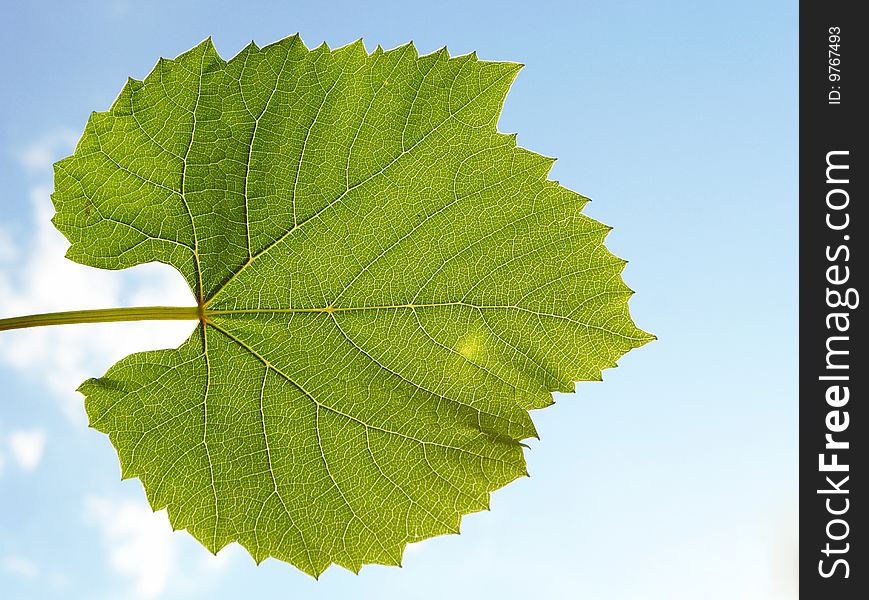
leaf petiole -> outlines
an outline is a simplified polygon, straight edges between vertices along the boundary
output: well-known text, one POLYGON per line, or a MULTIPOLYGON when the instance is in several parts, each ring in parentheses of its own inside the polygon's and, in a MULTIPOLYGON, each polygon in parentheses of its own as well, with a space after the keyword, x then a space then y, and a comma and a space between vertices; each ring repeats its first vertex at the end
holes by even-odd
POLYGON ((198 320, 202 318, 202 313, 199 307, 195 306, 187 307, 173 307, 153 306, 151 307, 134 307, 99 309, 45 313, 0 319, 0 331, 53 325, 153 320, 198 320))

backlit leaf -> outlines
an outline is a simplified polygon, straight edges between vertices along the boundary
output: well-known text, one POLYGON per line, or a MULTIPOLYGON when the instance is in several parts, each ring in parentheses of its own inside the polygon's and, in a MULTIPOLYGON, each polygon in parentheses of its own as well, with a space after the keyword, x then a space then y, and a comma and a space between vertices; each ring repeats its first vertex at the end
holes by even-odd
POLYGON ((118 269, 158 260, 181 272, 202 309, 200 323, 181 348, 133 354, 81 387, 91 425, 109 436, 118 452, 124 477, 139 477, 153 509, 166 507, 173 527, 186 529, 212 551, 238 540, 258 562, 273 555, 317 576, 333 562, 357 572, 363 563, 399 564, 406 543, 459 530, 462 515, 487 508, 490 493, 526 473, 521 440, 537 435, 528 411, 551 405, 551 391, 573 391, 574 381, 595 380, 623 354, 653 338, 636 327, 628 314, 629 290, 620 275, 625 263, 602 245, 609 228, 580 213, 587 199, 546 179, 553 160, 516 146, 516 137, 496 131, 502 102, 521 65, 480 61, 473 55, 450 58, 445 49, 420 58, 412 44, 368 54, 361 41, 333 51, 324 45, 309 51, 296 35, 261 49, 252 44, 227 63, 208 40, 174 60, 161 59, 144 81, 129 80, 109 111, 93 114, 74 154, 56 164, 55 223, 71 242, 68 257, 89 266, 118 269))

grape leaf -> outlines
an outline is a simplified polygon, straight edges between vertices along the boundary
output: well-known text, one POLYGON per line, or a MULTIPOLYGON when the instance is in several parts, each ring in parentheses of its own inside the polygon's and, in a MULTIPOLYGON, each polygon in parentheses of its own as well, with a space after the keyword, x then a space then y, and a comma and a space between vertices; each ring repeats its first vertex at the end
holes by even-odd
POLYGON ((526 474, 522 440, 537 435, 528 411, 552 404, 551 391, 572 392, 576 380, 596 380, 626 352, 653 339, 634 325, 626 305, 631 292, 619 276, 625 264, 602 245, 609 228, 580 213, 587 199, 546 179, 554 160, 525 150, 495 128, 503 102, 521 64, 479 61, 474 54, 451 58, 445 49, 420 58, 412 44, 368 54, 360 41, 332 51, 325 44, 311 51, 295 36, 260 49, 254 43, 226 62, 208 40, 173 60, 161 59, 144 81, 129 80, 108 112, 93 113, 74 154, 56 164, 55 225, 71 242, 67 257, 87 265, 115 270, 156 260, 172 265, 184 276, 200 306, 200 323, 180 348, 131 355, 81 386, 91 426, 108 435, 119 455, 123 478, 139 477, 153 509, 166 508, 173 527, 187 530, 213 552, 236 540, 258 561, 275 556, 316 577, 333 562, 357 572, 364 563, 399 564, 406 543, 459 530, 462 515, 488 508, 489 493, 526 474))

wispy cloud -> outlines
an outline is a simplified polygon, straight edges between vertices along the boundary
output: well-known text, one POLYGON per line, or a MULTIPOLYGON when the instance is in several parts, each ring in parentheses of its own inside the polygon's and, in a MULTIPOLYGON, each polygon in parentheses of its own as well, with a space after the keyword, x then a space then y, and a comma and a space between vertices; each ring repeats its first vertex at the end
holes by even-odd
POLYGON ((134 594, 141 598, 156 598, 164 591, 177 563, 177 549, 172 539, 172 530, 165 511, 154 513, 144 505, 127 501, 118 501, 90 495, 85 501, 85 520, 98 527, 108 555, 108 563, 116 572, 132 580, 134 594))
POLYGON ((23 471, 33 471, 41 462, 46 441, 45 431, 39 428, 19 429, 6 433, 0 430, 0 476, 2 476, 7 464, 13 464, 23 471))
POLYGON ((0 230, 0 263, 14 261, 17 257, 17 250, 8 234, 2 230, 0 230))
POLYGON ((15 153, 20 163, 30 171, 43 171, 49 169, 60 154, 66 153, 73 148, 78 139, 78 135, 70 129, 62 128, 45 134, 27 146, 15 153))
POLYGON ((9 574, 26 578, 35 578, 39 573, 39 568, 33 561, 19 556, 7 556, 0 559, 0 569, 9 574))
POLYGON ((42 458, 46 439, 45 431, 39 429, 32 430, 23 430, 13 431, 9 436, 8 445, 12 456, 15 460, 20 468, 26 471, 32 471, 38 466, 42 458))
POLYGON ((188 552, 184 545, 192 540, 178 532, 173 532, 165 510, 154 512, 144 503, 92 495, 85 498, 84 518, 87 523, 98 528, 110 568, 131 582, 133 597, 147 599, 160 597, 168 588, 175 591, 192 590, 201 591, 204 581, 212 580, 228 566, 238 547, 229 547, 214 557, 197 545, 188 552))

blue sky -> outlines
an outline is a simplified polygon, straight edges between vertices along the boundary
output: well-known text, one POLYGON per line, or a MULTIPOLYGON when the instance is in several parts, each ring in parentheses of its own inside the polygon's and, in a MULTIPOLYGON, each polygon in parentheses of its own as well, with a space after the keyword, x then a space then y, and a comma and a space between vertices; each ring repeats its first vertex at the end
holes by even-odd
POLYGON ((797 437, 797 25, 796 2, 329 2, 27 2, 7 6, 0 27, 0 70, 6 78, 0 108, 0 315, 101 306, 191 302, 180 277, 166 268, 147 266, 124 273, 100 272, 65 262, 63 239, 50 226, 51 162, 69 153, 90 112, 108 107, 128 75, 143 78, 159 56, 175 56, 211 34, 219 53, 229 58, 251 40, 266 44, 298 31, 310 47, 325 41, 335 47, 362 37, 369 49, 414 41, 422 53, 447 45, 453 55, 476 50, 481 58, 526 64, 508 96, 499 129, 518 132, 520 145, 559 159, 550 177, 594 199, 585 212, 614 227, 607 246, 631 261, 623 276, 637 293, 630 303, 636 321, 660 340, 628 355, 598 383, 579 384, 577 394, 556 396, 557 405, 533 415, 542 439, 526 452, 531 476, 493 494, 492 511, 465 518, 461 536, 442 537, 410 547, 403 568, 367 567, 357 576, 333 567, 318 582, 275 560, 256 567, 241 549, 230 548, 213 558, 184 532, 170 533, 163 514, 151 515, 138 481, 120 482, 117 461, 107 438, 87 428, 77 385, 129 352, 178 344, 190 330, 184 324, 104 325, 2 334, 0 342, 0 594, 5 598, 287 598, 435 598, 526 597, 626 599, 780 599, 796 597, 797 437))

